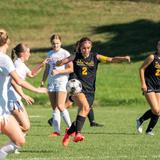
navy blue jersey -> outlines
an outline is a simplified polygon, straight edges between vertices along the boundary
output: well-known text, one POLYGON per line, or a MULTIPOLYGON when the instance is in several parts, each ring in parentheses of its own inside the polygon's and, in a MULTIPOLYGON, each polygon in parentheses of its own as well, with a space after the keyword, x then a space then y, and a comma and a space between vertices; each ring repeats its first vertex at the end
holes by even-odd
POLYGON ((96 55, 98 54, 94 53, 90 53, 90 55, 86 58, 83 57, 81 53, 76 53, 75 59, 73 61, 74 69, 74 73, 75 77, 73 78, 77 78, 82 84, 82 92, 87 93, 94 93, 95 91, 96 74, 99 62, 101 62, 97 59, 96 55))
POLYGON ((145 73, 145 78, 146 84, 147 86, 151 85, 156 87, 160 87, 160 57, 158 57, 158 56, 155 52, 154 57, 154 59, 148 67, 146 68, 145 73))

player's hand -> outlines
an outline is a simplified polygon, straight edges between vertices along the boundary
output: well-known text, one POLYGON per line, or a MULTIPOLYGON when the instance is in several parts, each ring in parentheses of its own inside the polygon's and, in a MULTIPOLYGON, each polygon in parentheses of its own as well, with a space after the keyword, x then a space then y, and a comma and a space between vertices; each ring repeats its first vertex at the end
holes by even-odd
POLYGON ((146 84, 143 84, 141 87, 142 92, 145 93, 147 92, 147 88, 146 84))
POLYGON ((56 63, 56 66, 62 66, 62 60, 58 60, 56 63))
POLYGON ((130 63, 131 61, 131 60, 130 56, 125 56, 127 62, 130 63))
POLYGON ((34 103, 34 99, 27 95, 23 95, 23 97, 22 97, 26 102, 28 104, 32 105, 34 103))
POLYGON ((52 72, 53 77, 54 76, 59 74, 60 72, 58 70, 54 69, 52 72))

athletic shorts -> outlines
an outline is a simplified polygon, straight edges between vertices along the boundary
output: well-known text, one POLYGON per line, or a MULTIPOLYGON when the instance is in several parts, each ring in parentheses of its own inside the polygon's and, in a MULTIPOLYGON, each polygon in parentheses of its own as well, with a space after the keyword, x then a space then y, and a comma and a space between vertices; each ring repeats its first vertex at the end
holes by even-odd
POLYGON ((148 82, 147 84, 146 82, 147 86, 147 93, 153 92, 158 93, 160 93, 160 86, 158 85, 153 84, 148 82))
POLYGON ((60 91, 67 92, 66 89, 66 85, 68 81, 69 80, 65 81, 59 81, 53 82, 49 84, 48 85, 48 92, 59 92, 60 91))
POLYGON ((10 112, 14 110, 22 109, 24 106, 21 100, 9 100, 8 105, 9 110, 10 112))

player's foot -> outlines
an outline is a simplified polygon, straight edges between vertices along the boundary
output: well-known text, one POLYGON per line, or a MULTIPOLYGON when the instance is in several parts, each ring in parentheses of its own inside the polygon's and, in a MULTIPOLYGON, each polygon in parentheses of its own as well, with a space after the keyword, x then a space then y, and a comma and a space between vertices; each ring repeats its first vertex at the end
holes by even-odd
POLYGON ((15 149, 14 153, 16 154, 20 154, 19 150, 17 149, 15 149))
POLYGON ((82 141, 86 138, 84 136, 79 133, 78 132, 75 136, 73 141, 76 142, 82 141))
POLYGON ((140 121, 138 117, 136 120, 136 126, 137 132, 141 134, 143 131, 142 127, 142 123, 140 121))
POLYGON ((92 127, 103 127, 105 125, 101 124, 100 124, 96 122, 91 122, 90 125, 92 127))
MULTIPOLYGON (((76 134, 76 132, 74 132, 69 135, 74 137, 76 134)), ((68 128, 66 128, 65 133, 68 133, 66 132, 70 129, 68 128)))
POLYGON ((62 145, 66 147, 66 145, 67 147, 70 140, 70 134, 69 136, 66 132, 65 134, 62 141, 62 145))
POLYGON ((145 133, 147 134, 145 135, 154 136, 154 133, 151 131, 145 133))
POLYGON ((55 137, 60 136, 60 133, 56 132, 52 132, 49 136, 50 137, 55 137))
POLYGON ((48 120, 48 124, 51 126, 52 126, 53 118, 51 118, 48 120))

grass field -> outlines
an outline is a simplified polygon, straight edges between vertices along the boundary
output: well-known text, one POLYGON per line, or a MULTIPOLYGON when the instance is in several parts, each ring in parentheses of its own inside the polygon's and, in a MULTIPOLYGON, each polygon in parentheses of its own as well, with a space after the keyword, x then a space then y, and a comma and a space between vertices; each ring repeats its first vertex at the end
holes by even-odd
MULTIPOLYGON (((30 116, 31 124, 31 129, 26 139, 26 144, 22 149, 20 155, 11 155, 6 159, 11 160, 87 160, 143 160, 160 159, 159 149, 160 147, 160 131, 159 122, 155 129, 155 137, 146 136, 145 134, 137 135, 135 128, 135 121, 136 117, 142 114, 149 107, 141 93, 138 74, 138 70, 144 58, 150 53, 155 52, 155 44, 160 38, 160 34, 159 30, 160 26, 160 0, 83 0, 79 1, 73 0, 22 0, 6 0, 1 2, 0 9, 0 27, 4 28, 9 32, 9 36, 11 40, 11 47, 20 42, 26 42, 31 48, 33 53, 28 64, 31 68, 46 57, 46 53, 50 47, 49 38, 51 34, 57 32, 62 36, 63 42, 63 47, 67 49, 72 53, 74 43, 83 36, 88 36, 94 41, 93 50, 108 56, 125 55, 130 55, 132 58, 132 63, 100 65, 97 74, 97 87, 95 103, 94 102, 96 120, 106 125, 102 128, 90 128, 87 119, 83 132, 86 138, 84 142, 76 144, 72 142, 65 149, 61 144, 63 133, 56 140, 47 136, 52 132, 52 128, 46 123, 51 114, 50 106, 47 95, 40 95, 25 91, 36 100, 35 105, 26 107, 30 116)), ((26 79, 36 86, 40 85, 42 75, 42 71, 39 76, 33 79, 26 79)), ((71 114, 72 120, 74 120, 77 108, 74 107, 69 110, 71 114)), ((2 145, 7 139, 6 136, 0 135, 0 141, 2 145)), ((66 129, 62 121, 62 132, 66 129)), ((144 123, 145 128, 147 123, 144 123)))

